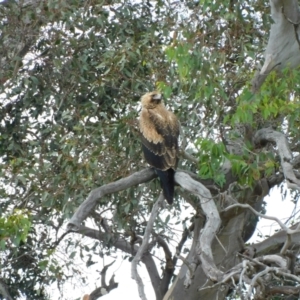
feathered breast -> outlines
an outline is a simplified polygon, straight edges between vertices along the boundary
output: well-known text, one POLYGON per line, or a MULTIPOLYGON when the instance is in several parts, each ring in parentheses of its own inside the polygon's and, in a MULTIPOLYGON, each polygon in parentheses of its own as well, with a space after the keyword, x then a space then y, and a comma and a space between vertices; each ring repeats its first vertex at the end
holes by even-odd
POLYGON ((149 109, 143 108, 141 113, 139 122, 144 153, 147 162, 154 167, 162 170, 166 170, 170 168, 175 168, 177 163, 178 149, 179 123, 175 115, 169 111, 168 111, 162 104, 153 109, 149 109))

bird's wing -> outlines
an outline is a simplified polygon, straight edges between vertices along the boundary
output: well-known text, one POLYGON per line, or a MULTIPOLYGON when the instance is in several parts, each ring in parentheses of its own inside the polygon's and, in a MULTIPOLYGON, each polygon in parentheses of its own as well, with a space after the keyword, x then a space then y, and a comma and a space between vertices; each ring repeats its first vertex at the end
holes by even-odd
POLYGON ((148 163, 156 168, 163 170, 176 167, 177 160, 178 146, 179 123, 175 115, 169 112, 163 119, 161 115, 151 112, 147 110, 143 110, 141 114, 140 120, 141 140, 143 145, 143 149, 145 157, 148 163))

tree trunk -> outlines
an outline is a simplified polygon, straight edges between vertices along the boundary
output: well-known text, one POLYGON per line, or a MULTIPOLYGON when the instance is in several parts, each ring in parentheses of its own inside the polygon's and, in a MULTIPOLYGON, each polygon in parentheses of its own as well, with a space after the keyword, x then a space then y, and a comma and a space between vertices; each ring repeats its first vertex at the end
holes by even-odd
MULTIPOLYGON (((222 227, 213 242, 212 247, 214 261, 219 271, 226 272, 241 262, 237 254, 243 250, 245 246, 245 242, 252 236, 258 222, 258 218, 249 211, 241 209, 234 209, 227 212, 222 212, 222 206, 226 207, 232 202, 241 204, 246 203, 253 207, 257 211, 261 211, 264 197, 269 193, 270 188, 276 184, 276 181, 269 182, 265 179, 258 181, 253 189, 246 189, 235 193, 235 200, 227 190, 218 200, 214 200, 219 208, 220 216, 222 220, 222 227)), ((194 232, 193 244, 184 264, 183 264, 175 281, 165 296, 163 300, 174 300, 185 299, 194 300, 203 299, 207 300, 224 299, 228 292, 229 285, 218 283, 217 284, 207 277, 199 263, 196 269, 191 284, 187 289, 185 283, 188 270, 187 263, 192 263, 196 254, 199 234, 204 225, 203 220, 197 219, 194 232)), ((235 147, 228 149, 230 152, 235 151, 242 151, 241 147, 244 143, 243 138, 240 138, 234 141, 227 140, 235 147)))

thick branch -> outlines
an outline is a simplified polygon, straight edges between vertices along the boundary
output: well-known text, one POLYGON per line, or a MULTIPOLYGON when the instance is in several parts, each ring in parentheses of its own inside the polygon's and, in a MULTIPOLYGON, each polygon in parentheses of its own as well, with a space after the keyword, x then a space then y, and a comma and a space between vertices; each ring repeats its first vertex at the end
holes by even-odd
POLYGON ((175 181, 188 191, 194 194, 199 197, 201 207, 203 211, 206 216, 206 223, 200 235, 199 240, 199 245, 195 252, 200 259, 202 263, 202 267, 207 277, 214 281, 218 281, 218 278, 222 276, 222 272, 218 270, 216 266, 213 258, 211 246, 216 234, 220 227, 221 221, 217 208, 209 190, 204 186, 200 183, 192 179, 188 174, 181 172, 177 171, 175 175, 175 181))
MULTIPOLYGON (((281 230, 270 237, 264 240, 263 241, 252 245, 256 250, 256 255, 261 255, 266 253, 270 254, 271 253, 278 253, 287 239, 287 233, 285 230, 281 230)), ((299 247, 300 233, 297 229, 299 223, 294 225, 289 228, 289 232, 291 237, 291 247, 292 245, 294 251, 299 251, 299 247)))
POLYGON ((290 295, 294 295, 299 296, 300 292, 300 286, 269 286, 271 287, 266 287, 267 289, 267 294, 272 295, 281 294, 290 295))
POLYGON ((133 186, 149 181, 157 176, 152 168, 148 168, 141 171, 135 173, 127 177, 111 183, 102 186, 91 191, 89 195, 85 201, 80 205, 72 217, 68 225, 68 230, 76 230, 80 225, 82 221, 84 221, 94 208, 99 200, 106 195, 111 193, 118 192, 133 186))
POLYGON ((270 34, 268 44, 265 53, 265 61, 263 66, 259 72, 255 76, 252 82, 252 91, 257 92, 258 91, 268 75, 273 70, 282 70, 287 67, 296 68, 300 65, 299 34, 299 8, 297 0, 270 0, 271 12, 274 22, 271 26, 270 34))
POLYGON ((295 175, 293 168, 293 159, 292 154, 289 148, 288 142, 284 134, 276 131, 271 128, 265 128, 257 131, 254 137, 254 141, 256 146, 260 146, 264 145, 268 142, 275 143, 278 149, 278 153, 281 160, 281 164, 285 178, 287 181, 287 187, 294 188, 300 190, 300 181, 295 175))

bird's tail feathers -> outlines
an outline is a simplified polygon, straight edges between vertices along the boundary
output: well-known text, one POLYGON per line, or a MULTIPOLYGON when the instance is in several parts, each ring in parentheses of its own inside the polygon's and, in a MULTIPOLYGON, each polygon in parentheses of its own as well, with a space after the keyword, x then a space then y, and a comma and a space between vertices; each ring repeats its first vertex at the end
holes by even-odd
POLYGON ((156 168, 156 172, 160 179, 162 190, 163 188, 163 194, 168 203, 171 204, 173 203, 174 193, 174 189, 175 183, 174 178, 175 172, 173 169, 169 169, 165 171, 164 171, 157 169, 156 168))

